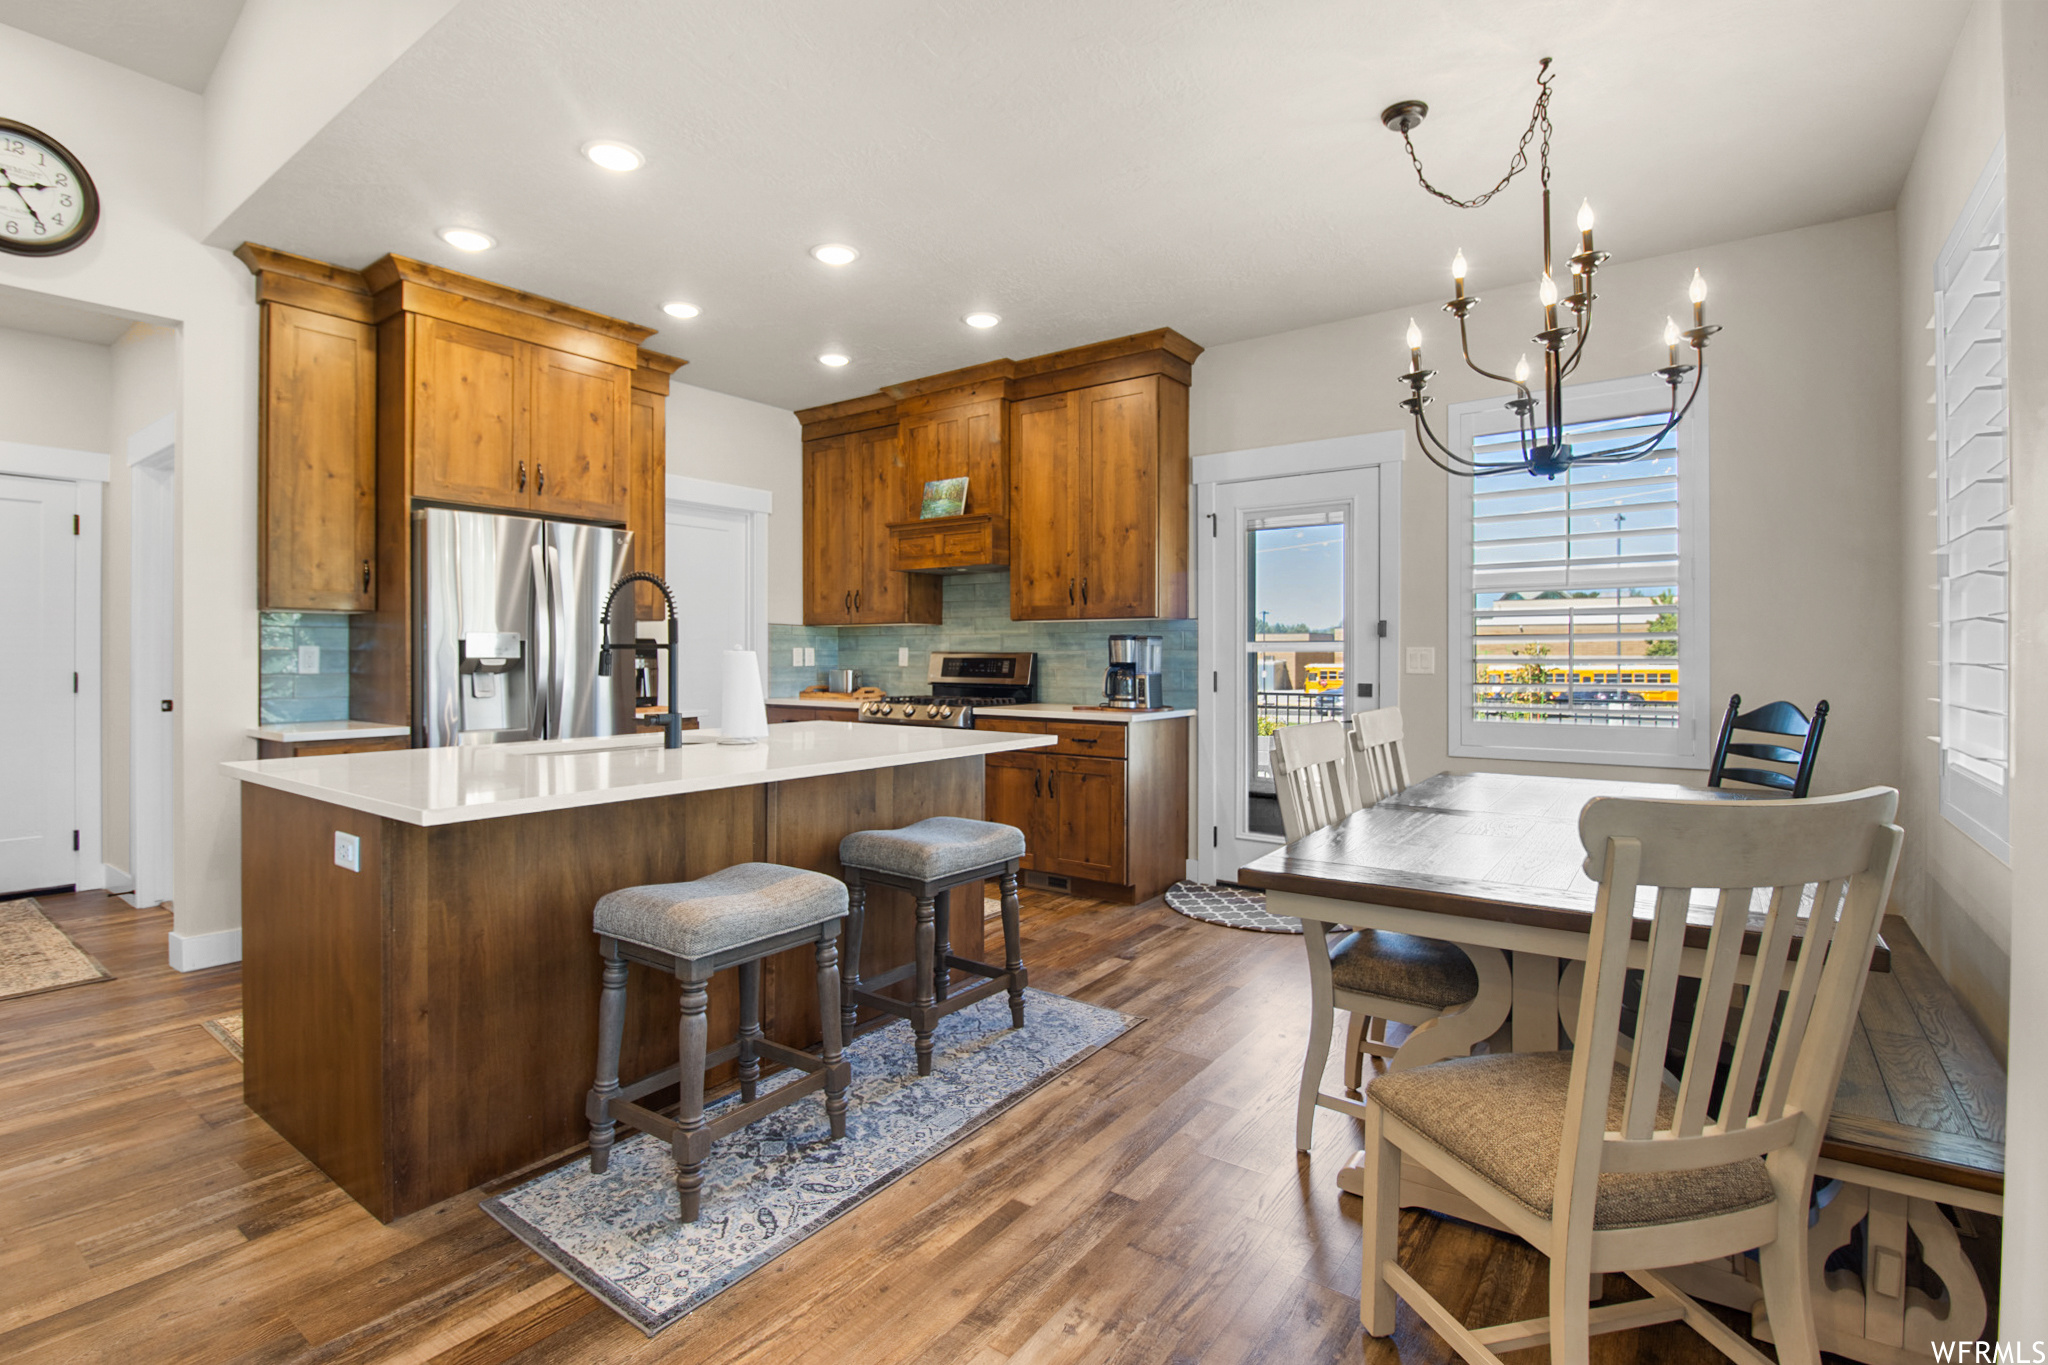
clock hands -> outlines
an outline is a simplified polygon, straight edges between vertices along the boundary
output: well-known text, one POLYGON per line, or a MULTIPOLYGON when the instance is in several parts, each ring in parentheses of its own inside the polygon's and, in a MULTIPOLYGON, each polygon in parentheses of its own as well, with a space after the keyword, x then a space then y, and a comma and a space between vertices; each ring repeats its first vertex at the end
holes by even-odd
POLYGON ((0 178, 4 178, 8 189, 12 190, 36 223, 41 224, 42 220, 33 205, 22 191, 26 188, 48 188, 38 182, 26 186, 13 180, 11 172, 0 166, 0 178))

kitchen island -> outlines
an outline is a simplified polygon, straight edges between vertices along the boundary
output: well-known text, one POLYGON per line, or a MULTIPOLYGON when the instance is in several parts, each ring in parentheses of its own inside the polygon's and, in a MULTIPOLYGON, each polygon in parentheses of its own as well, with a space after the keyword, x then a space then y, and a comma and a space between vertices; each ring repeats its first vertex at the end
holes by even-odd
MULTIPOLYGON (((726 746, 709 734, 667 751, 656 735, 322 756, 224 764, 242 786, 245 1095, 250 1107, 385 1222, 577 1146, 587 1134, 581 1105, 594 1068, 599 967, 590 914, 597 897, 619 887, 694 879, 742 861, 767 861, 838 875, 837 845, 845 834, 943 815, 982 816, 985 756, 1054 743, 1046 736, 808 722, 774 726, 763 743, 726 746)), ((674 981, 634 966, 623 1063, 628 1076, 674 1066, 678 996, 674 981)), ((807 949, 770 958, 762 976, 762 1024, 770 1037, 797 1047, 816 1042, 815 968, 807 949)), ((862 974, 875 976, 911 960, 909 902, 872 889, 862 974)), ((737 990, 729 973, 712 983, 712 1048, 737 1032, 737 990)), ((951 915, 952 942, 960 956, 981 956, 982 906, 972 902, 951 915)))

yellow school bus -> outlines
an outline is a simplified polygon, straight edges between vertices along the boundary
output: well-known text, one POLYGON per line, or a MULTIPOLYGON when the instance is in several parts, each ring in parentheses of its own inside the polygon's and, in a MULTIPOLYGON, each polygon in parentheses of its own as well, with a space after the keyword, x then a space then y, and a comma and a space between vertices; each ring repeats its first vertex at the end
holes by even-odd
POLYGON ((1306 667, 1303 690, 1309 693, 1317 693, 1335 691, 1341 692, 1344 683, 1343 666, 1335 664, 1315 664, 1306 667))

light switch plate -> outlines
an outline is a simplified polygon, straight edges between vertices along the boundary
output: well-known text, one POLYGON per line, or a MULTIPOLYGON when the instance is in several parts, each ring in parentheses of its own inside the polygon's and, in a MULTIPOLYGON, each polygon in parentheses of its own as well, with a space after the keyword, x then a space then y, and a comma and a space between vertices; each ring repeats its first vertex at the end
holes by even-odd
POLYGON ((906 647, 899 647, 898 654, 898 662, 899 666, 908 666, 910 662, 910 650, 906 647))
POLYGON ((804 649, 800 646, 792 646, 792 667, 802 667, 804 664, 804 649))
POLYGON ((803 650, 803 658, 802 662, 804 667, 814 667, 816 664, 816 652, 814 647, 805 647, 803 650))
POLYGON ((353 872, 360 872, 360 841, 358 836, 337 831, 334 837, 334 861, 337 866, 353 872))
POLYGON ((1436 670, 1434 647, 1411 646, 1406 648, 1406 672, 1410 674, 1434 674, 1436 670))
POLYGON ((297 648, 298 659, 297 670, 299 674, 316 674, 320 672, 320 646, 302 645, 297 648))

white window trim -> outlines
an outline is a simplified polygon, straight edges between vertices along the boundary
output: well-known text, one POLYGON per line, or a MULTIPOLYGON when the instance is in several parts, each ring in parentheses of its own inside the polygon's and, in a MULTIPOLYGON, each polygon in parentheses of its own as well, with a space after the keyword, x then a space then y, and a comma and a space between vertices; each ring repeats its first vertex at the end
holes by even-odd
MULTIPOLYGON (((1937 532, 1937 663, 1938 677, 1937 722, 1939 808, 1942 817, 2007 866, 2011 863, 2009 812, 2012 756, 2011 731, 2013 706, 2009 670, 2005 705, 2007 782, 2002 790, 1993 792, 1986 783, 1950 767, 1948 736, 1949 678, 1949 585, 1945 520, 1949 452, 1943 406, 1942 334, 1937 330, 1942 317, 1943 295, 1972 246, 1996 222, 2003 238, 2005 213, 2005 148, 2000 139, 1934 264, 1934 309, 1928 328, 1936 332, 1929 364, 1935 371, 1933 402, 1936 408, 1935 517, 1943 529, 1937 532), (1957 798, 1957 784, 1968 784, 1968 806, 1957 798)), ((2012 655, 2012 596, 2009 578, 2007 590, 2006 661, 2009 667, 2012 655)), ((2008 329, 2012 318, 2009 280, 2003 305, 2008 329)), ((2013 460, 2009 434, 2005 445, 2009 480, 2013 460)), ((2011 509, 2011 485, 2007 483, 2007 510, 2011 509)), ((2007 555, 2011 552, 2008 522, 2007 555)))
MULTIPOLYGON (((1719 711, 1712 706, 1709 575, 1708 428, 1709 384, 1702 380, 1702 390, 1689 415, 1675 430, 1679 477, 1679 591, 1681 630, 1681 720, 1677 728, 1574 726, 1476 720, 1463 678, 1472 630, 1472 506, 1474 479, 1448 478, 1448 754, 1457 758, 1697 769, 1709 768, 1719 711)), ((1672 393, 1662 379, 1646 375, 1568 387, 1569 421, 1575 423, 1667 410, 1672 393)), ((1495 398, 1453 405, 1449 412, 1451 449, 1469 458, 1475 434, 1513 426, 1502 400, 1495 398)), ((1529 475, 1502 475, 1483 482, 1496 489, 1505 480, 1529 475)))

